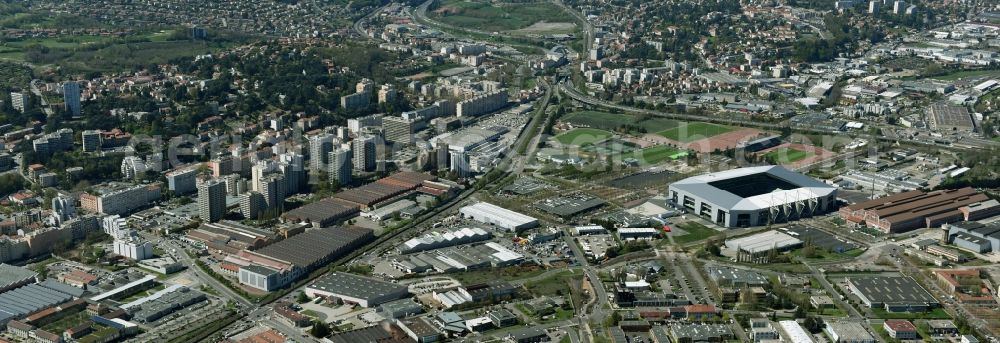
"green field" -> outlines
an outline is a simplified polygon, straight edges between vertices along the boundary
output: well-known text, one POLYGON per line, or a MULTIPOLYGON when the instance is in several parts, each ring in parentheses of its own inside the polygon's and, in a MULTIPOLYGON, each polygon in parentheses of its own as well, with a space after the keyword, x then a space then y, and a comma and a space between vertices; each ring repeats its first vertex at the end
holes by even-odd
POLYGON ((555 137, 557 141, 565 145, 570 145, 583 146, 593 144, 611 137, 612 133, 604 130, 585 128, 577 128, 561 134, 555 137))
POLYGON ((491 32, 498 31, 508 31, 526 28, 538 22, 557 23, 574 23, 572 16, 553 4, 545 2, 531 3, 496 3, 472 1, 442 0, 435 10, 428 10, 428 15, 441 22, 454 26, 491 32))
POLYGON ((950 315, 942 308, 936 308, 928 312, 889 312, 884 309, 877 309, 872 309, 872 313, 878 318, 885 319, 951 319, 950 315))
POLYGON ((1000 75, 1000 71, 996 70, 968 70, 964 71, 960 71, 949 74, 938 76, 930 77, 928 78, 935 79, 945 81, 954 81, 959 79, 991 75, 1000 75))
POLYGON ((618 127, 625 124, 630 124, 635 122, 635 118, 631 115, 594 111, 580 111, 567 114, 562 117, 563 121, 574 124, 576 126, 582 126, 609 130, 613 130, 618 127))
POLYGON ((736 129, 731 127, 701 122, 682 123, 676 127, 658 132, 657 134, 666 138, 683 143, 687 143, 733 131, 736 129))
POLYGON ((662 118, 650 118, 641 120, 635 116, 631 115, 587 110, 589 111, 578 111, 564 115, 561 120, 579 126, 601 129, 611 131, 615 131, 619 128, 628 125, 634 128, 642 127, 648 132, 657 132, 678 127, 682 123, 675 120, 662 118))
POLYGON ((662 145, 660 146, 654 146, 643 149, 635 153, 635 157, 639 160, 641 164, 655 164, 668 159, 675 159, 686 156, 687 152, 682 150, 675 149, 668 146, 662 145))
POLYGON ((810 152, 787 148, 781 148, 771 151, 764 155, 765 159, 772 160, 779 164, 787 164, 796 162, 815 155, 814 153, 810 152))
POLYGON ((686 222, 681 224, 676 225, 676 227, 686 232, 686 234, 674 238, 674 241, 681 244, 693 242, 706 239, 719 233, 719 231, 706 227, 706 226, 696 222, 686 222))

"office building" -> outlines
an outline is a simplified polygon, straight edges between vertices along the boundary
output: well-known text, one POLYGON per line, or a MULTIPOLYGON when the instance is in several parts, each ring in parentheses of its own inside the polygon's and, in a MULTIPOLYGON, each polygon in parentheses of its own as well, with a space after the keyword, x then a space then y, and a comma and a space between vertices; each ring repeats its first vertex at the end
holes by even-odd
POLYGON ((82 115, 81 94, 80 85, 76 82, 70 81, 63 84, 64 110, 69 113, 74 117, 78 117, 82 115))
POLYGON ((216 179, 212 179, 203 182, 198 188, 198 198, 199 218, 204 222, 215 222, 222 219, 226 211, 226 186, 224 181, 216 179))

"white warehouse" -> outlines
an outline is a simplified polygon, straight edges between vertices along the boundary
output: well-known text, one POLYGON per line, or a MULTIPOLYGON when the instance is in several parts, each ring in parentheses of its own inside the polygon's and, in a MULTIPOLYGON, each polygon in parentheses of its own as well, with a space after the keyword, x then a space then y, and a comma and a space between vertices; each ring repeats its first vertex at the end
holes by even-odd
POLYGON ((489 224, 512 231, 523 230, 539 226, 538 219, 491 204, 483 202, 482 202, 460 208, 460 213, 463 217, 472 219, 487 224, 489 224))

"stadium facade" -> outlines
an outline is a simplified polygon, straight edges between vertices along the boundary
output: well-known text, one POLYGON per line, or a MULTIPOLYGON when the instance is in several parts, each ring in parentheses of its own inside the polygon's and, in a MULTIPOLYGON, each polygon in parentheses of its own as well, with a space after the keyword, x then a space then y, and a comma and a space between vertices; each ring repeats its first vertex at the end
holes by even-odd
POLYGON ((707 219, 721 226, 734 227, 763 226, 772 223, 779 223, 829 212, 836 209, 836 188, 804 175, 791 171, 780 166, 762 166, 735 169, 692 177, 675 182, 669 186, 668 197, 674 205, 707 219))

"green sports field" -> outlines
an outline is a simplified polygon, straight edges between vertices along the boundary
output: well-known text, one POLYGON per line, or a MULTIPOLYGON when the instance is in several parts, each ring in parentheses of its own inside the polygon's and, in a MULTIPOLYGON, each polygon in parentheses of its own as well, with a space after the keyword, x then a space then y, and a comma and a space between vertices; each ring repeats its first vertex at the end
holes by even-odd
POLYGON ((814 153, 810 152, 793 149, 785 148, 781 148, 771 151, 764 155, 766 159, 772 159, 776 162, 780 164, 787 164, 796 162, 815 155, 814 153))
POLYGON ((636 152, 634 157, 637 159, 643 164, 655 164, 668 159, 675 159, 681 157, 686 156, 687 152, 663 145, 659 146, 655 146, 646 148, 636 152))
POLYGON ((580 146, 589 145, 606 139, 612 136, 612 133, 607 131, 588 128, 578 128, 555 136, 556 140, 565 145, 573 145, 580 146))
POLYGON ((700 122, 692 122, 688 123, 681 123, 677 127, 658 132, 657 134, 666 138, 683 143, 687 143, 733 131, 736 129, 732 127, 700 122))

